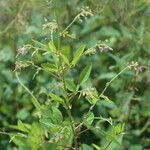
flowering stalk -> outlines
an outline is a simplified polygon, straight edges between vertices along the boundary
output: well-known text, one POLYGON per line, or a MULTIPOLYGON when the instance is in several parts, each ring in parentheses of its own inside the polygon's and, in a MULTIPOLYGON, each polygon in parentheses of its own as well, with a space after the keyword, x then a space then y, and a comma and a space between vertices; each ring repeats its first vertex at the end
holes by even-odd
POLYGON ((79 19, 79 21, 82 21, 82 18, 87 18, 89 16, 93 16, 93 15, 90 9, 89 8, 89 7, 84 8, 86 9, 82 9, 82 11, 74 17, 74 18, 71 22, 60 34, 60 36, 66 37, 65 36, 68 32, 67 31, 75 21, 79 19))

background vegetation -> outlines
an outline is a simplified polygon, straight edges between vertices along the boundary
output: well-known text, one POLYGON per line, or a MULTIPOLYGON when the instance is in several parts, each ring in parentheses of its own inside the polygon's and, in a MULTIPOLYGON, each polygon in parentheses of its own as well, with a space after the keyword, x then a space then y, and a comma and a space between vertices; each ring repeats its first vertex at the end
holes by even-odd
MULTIPOLYGON (((69 28, 70 35, 65 37, 62 41, 62 49, 68 55, 72 55, 81 44, 85 44, 87 49, 95 45, 97 41, 101 41, 113 48, 113 51, 95 54, 83 57, 78 65, 78 69, 73 74, 75 80, 85 65, 92 61, 93 68, 87 84, 93 84, 99 93, 102 91, 106 83, 112 79, 115 75, 133 61, 139 64, 135 71, 127 70, 116 79, 112 83, 108 88, 105 94, 112 101, 110 102, 103 100, 97 103, 93 113, 97 116, 101 116, 104 118, 112 118, 114 123, 125 123, 125 133, 121 139, 119 147, 114 141, 107 149, 114 150, 118 149, 129 150, 141 150, 150 148, 150 88, 150 58, 150 1, 148 0, 91 0, 12 0, 1 0, 0 3, 0 86, 0 149, 5 150, 18 149, 23 150, 21 140, 16 140, 9 142, 10 138, 7 134, 14 132, 14 128, 11 128, 11 125, 16 125, 19 119, 25 123, 32 125, 36 133, 36 125, 33 124, 36 120, 34 107, 31 102, 32 98, 17 81, 14 71, 15 66, 17 49, 24 44, 33 44, 32 38, 44 43, 50 40, 50 34, 49 30, 44 30, 42 25, 55 19, 62 31, 82 9, 88 6, 94 15, 82 21, 75 21, 73 25, 69 28)), ((36 71, 34 68, 30 67, 22 71, 21 78, 23 82, 34 94, 41 103, 45 103, 47 99, 46 93, 56 86, 56 82, 44 72, 41 72, 33 78, 36 71)), ((108 141, 103 136, 99 136, 89 131, 80 136, 79 143, 83 144, 82 148, 86 150, 94 149, 93 144, 106 147, 108 141)), ((74 104, 73 114, 76 118, 80 117, 90 105, 85 101, 74 104)), ((106 131, 110 129, 109 123, 105 123, 100 127, 106 131)), ((35 61, 42 62, 43 58, 37 54, 34 59, 35 61)), ((28 53, 25 57, 29 58, 28 53)), ((35 147, 31 149, 37 149, 35 147)))

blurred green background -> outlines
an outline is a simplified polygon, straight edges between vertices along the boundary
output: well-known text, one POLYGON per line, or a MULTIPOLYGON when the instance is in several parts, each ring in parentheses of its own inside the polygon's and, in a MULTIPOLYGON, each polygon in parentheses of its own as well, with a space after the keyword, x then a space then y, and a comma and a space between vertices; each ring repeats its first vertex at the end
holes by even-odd
MULTIPOLYGON (((150 149, 150 76, 150 0, 65 0, 0 0, 0 130, 8 132, 11 131, 8 125, 16 124, 18 119, 30 123, 34 119, 33 112, 33 107, 31 102, 31 98, 18 83, 14 75, 15 61, 16 50, 24 44, 30 43, 32 39, 43 41, 50 39, 50 33, 42 29, 42 26, 45 22, 45 20, 51 21, 55 19, 62 28, 63 30, 80 11, 83 8, 87 6, 92 10, 94 16, 88 18, 81 23, 77 21, 73 24, 69 30, 71 33, 75 35, 76 39, 65 38, 63 42, 64 49, 72 50, 82 43, 86 44, 87 48, 92 46, 99 40, 104 42, 114 49, 114 52, 102 53, 89 56, 81 61, 81 66, 91 61, 93 64, 93 71, 91 77, 92 82, 98 91, 102 91, 106 83, 128 64, 128 62, 134 61, 139 63, 139 68, 134 72, 130 70, 127 71, 116 79, 107 90, 105 95, 106 95, 112 100, 111 104, 103 102, 97 104, 96 113, 106 117, 111 117, 117 122, 121 121, 125 122, 126 133, 123 138, 122 150, 137 150, 150 149)), ((39 93, 53 87, 53 83, 50 83, 48 77, 44 74, 37 75, 36 78, 32 79, 35 70, 28 69, 23 72, 24 83, 34 92, 41 102, 44 101, 44 97, 39 93)), ((12 143, 9 143, 9 137, 6 135, 0 134, 0 150, 9 150, 15 147, 12 143)), ((90 137, 86 142, 89 146, 94 139, 94 137, 90 137)), ((116 149, 111 146, 110 149, 116 149)), ((76 72, 74 76, 78 74, 76 72)))

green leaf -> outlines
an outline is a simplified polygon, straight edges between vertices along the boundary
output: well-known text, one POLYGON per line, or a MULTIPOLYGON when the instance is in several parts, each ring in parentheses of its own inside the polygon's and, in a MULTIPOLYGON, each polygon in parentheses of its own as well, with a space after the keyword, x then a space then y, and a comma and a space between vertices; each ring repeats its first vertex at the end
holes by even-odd
POLYGON ((51 40, 48 44, 48 50, 52 52, 56 52, 57 51, 55 46, 53 42, 51 40))
POLYGON ((80 49, 76 49, 78 50, 76 51, 73 57, 73 59, 71 63, 73 66, 76 65, 76 64, 80 58, 83 53, 84 49, 85 49, 85 45, 82 45, 78 48, 80 49))
POLYGON ((41 111, 40 109, 41 115, 40 122, 44 129, 51 133, 53 133, 57 131, 60 127, 61 123, 62 125, 63 118, 62 114, 58 108, 54 107, 53 106, 49 108, 50 107, 43 106, 45 107, 42 107, 41 111))
POLYGON ((104 98, 103 99, 110 102, 111 100, 106 96, 102 94, 101 96, 100 94, 100 98, 104 98))
POLYGON ((107 118, 99 117, 100 121, 99 119, 99 123, 103 122, 107 122, 112 125, 112 118, 111 117, 107 118))
POLYGON ((31 150, 31 148, 27 142, 27 138, 26 137, 25 139, 26 135, 24 137, 22 136, 18 136, 18 134, 14 134, 14 133, 10 135, 10 141, 14 141, 12 142, 19 148, 17 149, 24 150, 31 150))
POLYGON ((82 144, 82 150, 93 150, 93 148, 85 144, 82 144))
POLYGON ((30 146, 32 150, 36 150, 40 149, 40 146, 43 141, 42 142, 43 138, 43 133, 44 133, 40 125, 41 124, 35 123, 33 123, 31 129, 31 131, 28 136, 27 141, 30 146))
POLYGON ((41 112, 42 118, 51 120, 49 122, 49 123, 58 124, 59 124, 63 121, 63 117, 59 109, 55 107, 52 106, 49 108, 45 106, 40 110, 41 112))
POLYGON ((57 131, 60 127, 60 125, 55 124, 51 123, 50 119, 45 118, 41 118, 43 119, 40 119, 41 126, 48 132, 52 134, 53 133, 57 131))
POLYGON ((96 144, 92 144, 93 147, 97 150, 102 150, 101 147, 100 147, 97 145, 96 144))
POLYGON ((57 72, 58 71, 57 67, 53 64, 47 63, 42 63, 41 66, 45 71, 50 72, 57 72))
POLYGON ((124 128, 124 124, 120 123, 116 124, 118 125, 113 125, 111 129, 106 132, 105 136, 108 141, 111 141, 115 143, 119 146, 121 146, 121 142, 118 140, 119 136, 123 133, 124 128))
POLYGON ((64 55, 69 59, 70 59, 71 51, 71 49, 69 45, 64 45, 66 46, 61 46, 60 52, 64 55))
POLYGON ((84 120, 84 124, 85 124, 87 128, 90 128, 91 125, 94 120, 94 115, 91 111, 88 115, 88 117, 84 120))
POLYGON ((70 65, 69 61, 67 57, 61 53, 60 55, 63 60, 63 62, 69 66, 70 66, 70 65))
POLYGON ((93 88, 88 90, 87 91, 85 99, 86 98, 90 104, 95 105, 96 103, 99 99, 98 93, 96 89, 97 88, 93 88))
POLYGON ((64 99, 63 99, 57 95, 56 95, 52 93, 50 93, 49 96, 54 100, 58 102, 63 104, 64 103, 64 99))
POLYGON ((120 37, 121 34, 120 33, 118 30, 110 26, 104 26, 100 29, 99 33, 103 38, 103 36, 106 37, 104 36, 116 37, 120 37))
POLYGON ((29 131, 25 125, 23 124, 21 120, 18 120, 18 129, 24 132, 29 132, 29 131))
POLYGON ((63 119, 63 118, 62 114, 58 108, 54 107, 52 107, 53 116, 52 114, 53 118, 55 118, 57 124, 58 124, 62 123, 63 119))
POLYGON ((79 77, 79 81, 78 84, 80 85, 87 81, 88 77, 89 78, 92 67, 92 65, 89 65, 85 67, 81 73, 79 77))
POLYGON ((32 39, 33 42, 37 45, 42 48, 46 48, 47 46, 40 42, 36 40, 32 39))
POLYGON ((113 126, 113 130, 114 130, 116 134, 120 134, 123 133, 125 124, 123 123, 118 123, 117 125, 113 126))
POLYGON ((65 83, 68 90, 72 92, 76 92, 76 86, 72 80, 66 80, 65 83))

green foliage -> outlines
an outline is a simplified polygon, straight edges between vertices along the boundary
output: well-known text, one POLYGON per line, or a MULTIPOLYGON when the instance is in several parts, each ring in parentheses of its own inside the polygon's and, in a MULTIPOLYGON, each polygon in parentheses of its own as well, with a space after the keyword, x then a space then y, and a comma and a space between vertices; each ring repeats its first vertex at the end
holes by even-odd
POLYGON ((49 96, 54 100, 60 103, 64 103, 64 100, 60 97, 52 93, 50 93, 49 96))
POLYGON ((89 128, 90 128, 92 123, 94 120, 94 115, 91 111, 86 118, 85 117, 84 123, 88 129, 89 128))
POLYGON ((82 1, 76 0, 37 1, 33 0, 23 1, 10 1, 0 0, 0 7, 1 11, 0 18, 0 77, 0 149, 7 150, 11 149, 28 150, 64 150, 68 149, 89 150, 112 150, 127 149, 132 150, 137 149, 149 149, 150 101, 149 103, 150 91, 149 67, 150 43, 150 30, 149 26, 150 4, 149 0, 125 0, 114 1, 108 0, 86 0, 82 1))
POLYGON ((83 45, 81 46, 76 50, 74 55, 73 58, 72 62, 71 63, 72 65, 76 65, 76 64, 80 58, 83 53, 83 52, 85 48, 85 46, 83 45))
POLYGON ((81 85, 85 82, 86 82, 90 75, 91 69, 92 69, 92 65, 89 65, 85 67, 81 73, 79 77, 79 81, 78 84, 81 85))

